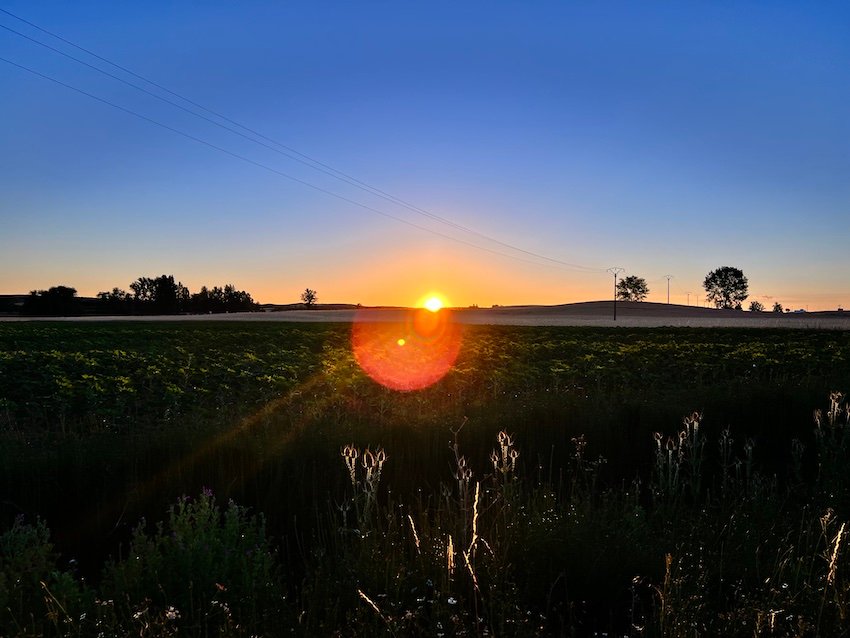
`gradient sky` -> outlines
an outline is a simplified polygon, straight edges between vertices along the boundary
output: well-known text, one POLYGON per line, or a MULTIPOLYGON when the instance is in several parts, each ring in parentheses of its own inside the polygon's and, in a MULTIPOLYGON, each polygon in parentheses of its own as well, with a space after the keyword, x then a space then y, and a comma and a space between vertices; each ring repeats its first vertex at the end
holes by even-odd
MULTIPOLYGON (((432 289, 455 305, 551 304, 611 297, 610 265, 648 279, 651 301, 666 301, 666 273, 673 303, 704 301, 701 283, 708 271, 727 264, 741 268, 750 280, 750 299, 811 310, 850 307, 850 4, 843 2, 593 2, 560 3, 368 2, 0 2, 3 8, 266 136, 440 217, 517 248, 581 267, 566 267, 435 221, 323 174, 0 29, 0 56, 293 177, 459 241, 430 233, 343 201, 0 62, 0 293, 22 293, 63 283, 88 296, 141 277, 173 274, 191 289, 231 282, 263 302, 295 302, 305 287, 317 289, 320 303, 412 304, 432 289)), ((136 83, 142 82, 1 12, 0 23, 136 83)))

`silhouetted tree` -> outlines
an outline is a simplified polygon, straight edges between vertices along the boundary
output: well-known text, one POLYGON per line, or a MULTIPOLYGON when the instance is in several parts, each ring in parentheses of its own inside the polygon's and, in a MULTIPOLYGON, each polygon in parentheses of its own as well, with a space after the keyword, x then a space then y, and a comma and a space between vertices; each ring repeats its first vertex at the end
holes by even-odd
POLYGON ((178 312, 179 308, 179 290, 178 285, 175 281, 173 276, 162 275, 154 280, 154 294, 153 301, 154 311, 158 314, 174 314, 178 312))
POLYGON ((237 290, 231 283, 222 288, 216 286, 210 290, 204 285, 199 292, 192 295, 189 301, 189 308, 191 312, 202 313, 243 312, 255 310, 259 307, 248 292, 237 290))
POLYGON ((763 305, 758 301, 752 301, 749 306, 749 311, 752 312, 763 312, 765 309, 763 305))
POLYGON ((316 303, 317 299, 317 295, 316 291, 307 287, 301 295, 301 301, 308 307, 312 307, 316 303))
POLYGON ((141 277, 129 285, 134 294, 134 300, 139 311, 150 314, 174 314, 187 309, 188 303, 190 297, 189 292, 179 281, 175 281, 173 275, 163 275, 156 278, 141 277))
POLYGON ((129 314, 132 310, 132 304, 133 298, 131 294, 119 288, 115 287, 110 292, 99 292, 97 295, 99 308, 102 313, 115 314, 129 314))
POLYGON ((645 279, 637 276, 632 275, 623 278, 617 284, 617 298, 626 301, 642 301, 647 297, 649 290, 645 279))
POLYGON ((60 285, 44 290, 33 290, 25 302, 22 309, 22 314, 45 315, 57 316, 79 314, 79 307, 76 299, 77 289, 60 285))
POLYGON ((781 304, 779 302, 775 302, 773 306, 772 312, 777 313, 781 313, 783 312, 783 308, 781 304))
POLYGON ((703 284, 707 294, 707 298, 718 308, 741 308, 741 303, 748 297, 748 280, 740 269, 728 266, 724 266, 708 273, 703 284))
POLYGON ((210 293, 206 286, 202 286, 199 292, 191 295, 190 302, 190 308, 192 312, 197 313, 207 314, 212 312, 212 303, 210 293))
POLYGON ((32 291, 20 311, 25 314, 57 315, 76 314, 88 310, 103 314, 173 314, 185 312, 207 313, 252 311, 260 308, 248 292, 236 289, 232 284, 209 289, 205 286, 194 296, 180 281, 176 281, 173 275, 162 275, 156 278, 140 277, 129 285, 131 293, 118 288, 97 293, 97 303, 87 305, 75 298, 76 290, 65 286, 59 286, 45 290, 32 291))
POLYGON ((149 303, 153 301, 155 293, 155 288, 154 279, 146 277, 139 277, 138 279, 130 284, 130 288, 133 293, 135 302, 142 304, 149 303))

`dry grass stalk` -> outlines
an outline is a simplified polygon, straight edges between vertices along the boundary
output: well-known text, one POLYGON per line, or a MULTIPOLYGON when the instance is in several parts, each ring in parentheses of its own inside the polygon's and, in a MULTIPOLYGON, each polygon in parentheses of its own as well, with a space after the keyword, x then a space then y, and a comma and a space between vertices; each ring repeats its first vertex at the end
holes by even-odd
POLYGON ((831 585, 834 582, 837 570, 837 563, 839 555, 839 550, 846 523, 842 523, 840 527, 837 535, 834 540, 834 544, 829 565, 829 570, 826 583, 831 585))
POLYGON ((411 528, 413 535, 414 541, 418 554, 421 554, 419 537, 413 520, 412 515, 408 514, 408 518, 411 528))
POLYGON ((374 601, 371 600, 362 590, 358 589, 358 593, 361 599, 365 601, 366 603, 372 607, 374 611, 380 615, 382 615, 381 611, 374 601))
POLYGON ((660 613, 659 617, 661 631, 664 635, 667 623, 667 617, 670 612, 667 604, 672 585, 672 553, 665 553, 665 576, 661 587, 653 586, 659 598, 660 606, 660 613))
POLYGON ((841 404, 844 399, 844 394, 838 391, 830 392, 829 400, 830 402, 830 407, 828 413, 828 419, 830 427, 835 427, 840 412, 841 404))
POLYGON ((467 551, 469 553, 474 553, 477 543, 479 539, 478 534, 479 499, 480 491, 480 483, 476 482, 473 509, 472 531, 472 535, 469 547, 467 551))
POLYGON ((480 594, 480 590, 476 574, 471 561, 469 552, 463 552, 462 554, 467 568, 472 578, 474 587, 480 594))
POLYGON ((392 625, 389 618, 385 616, 375 602, 365 594, 362 590, 358 588, 357 590, 359 597, 371 607, 378 615, 381 619, 388 627, 392 635, 396 635, 395 634, 392 629, 392 625))

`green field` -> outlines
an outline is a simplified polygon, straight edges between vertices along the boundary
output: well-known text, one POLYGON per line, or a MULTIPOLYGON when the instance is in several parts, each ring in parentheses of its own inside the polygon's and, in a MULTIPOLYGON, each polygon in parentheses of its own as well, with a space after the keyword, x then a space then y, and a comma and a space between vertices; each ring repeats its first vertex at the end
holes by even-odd
POLYGON ((850 333, 841 331, 689 329, 617 329, 465 326, 459 358, 444 379, 426 390, 402 394, 376 385, 355 364, 348 324, 141 323, 0 323, 0 548, 0 635, 304 635, 625 635, 841 635, 850 615, 850 562, 843 523, 850 520, 850 430, 844 398, 831 406, 830 392, 850 389, 850 333))

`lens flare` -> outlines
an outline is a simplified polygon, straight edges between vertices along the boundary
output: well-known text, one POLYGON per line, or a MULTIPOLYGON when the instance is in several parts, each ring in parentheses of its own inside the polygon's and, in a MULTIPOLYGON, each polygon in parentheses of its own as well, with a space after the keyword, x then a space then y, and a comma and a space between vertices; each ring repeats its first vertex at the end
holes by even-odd
POLYGON ((439 381, 452 367, 457 357, 461 342, 461 331, 448 310, 439 308, 433 311, 423 307, 405 312, 402 321, 382 321, 380 316, 365 310, 357 314, 352 327, 352 349, 357 363, 373 380, 391 389, 402 391, 412 391, 425 388, 439 381))

